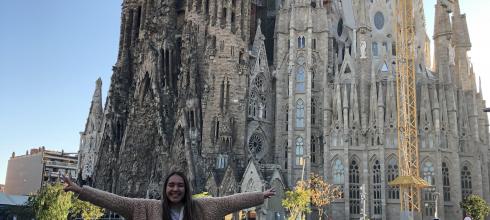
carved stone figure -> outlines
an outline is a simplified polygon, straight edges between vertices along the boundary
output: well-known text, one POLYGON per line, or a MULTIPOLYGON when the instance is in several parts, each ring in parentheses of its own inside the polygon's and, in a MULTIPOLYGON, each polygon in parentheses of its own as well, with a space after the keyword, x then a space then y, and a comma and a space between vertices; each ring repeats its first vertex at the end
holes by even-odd
POLYGON ((367 57, 366 52, 366 41, 361 41, 360 48, 361 53, 361 57, 359 58, 364 59, 368 58, 367 57))

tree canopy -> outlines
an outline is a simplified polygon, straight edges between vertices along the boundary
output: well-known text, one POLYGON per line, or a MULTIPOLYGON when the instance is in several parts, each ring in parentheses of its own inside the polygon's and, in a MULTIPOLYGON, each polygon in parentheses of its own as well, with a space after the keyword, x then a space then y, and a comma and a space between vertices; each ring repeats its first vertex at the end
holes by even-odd
POLYGON ((310 200, 311 190, 307 186, 307 182, 303 181, 298 181, 296 186, 293 190, 285 192, 285 197, 282 201, 283 207, 287 209, 290 213, 289 220, 296 220, 298 216, 303 212, 309 213, 311 210, 309 206, 311 202, 310 200))
POLYGON ((75 198, 74 194, 70 192, 64 192, 62 183, 56 183, 54 184, 49 184, 41 188, 37 195, 31 196, 27 205, 33 209, 37 219, 42 220, 65 220, 69 215, 74 216, 80 216, 86 219, 95 219, 103 215, 103 209, 87 202, 82 201, 75 198))
POLYGON ((467 214, 471 216, 474 220, 483 220, 490 213, 490 209, 489 205, 484 199, 477 195, 471 195, 467 197, 460 203, 461 208, 464 209, 467 214))

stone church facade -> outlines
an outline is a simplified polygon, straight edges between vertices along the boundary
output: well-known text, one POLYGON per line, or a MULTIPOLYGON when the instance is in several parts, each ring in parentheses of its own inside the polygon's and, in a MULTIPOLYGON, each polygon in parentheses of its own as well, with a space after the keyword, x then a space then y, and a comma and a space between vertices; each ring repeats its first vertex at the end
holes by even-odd
MULTIPOLYGON (((176 167, 186 171, 196 191, 207 191, 216 197, 241 192, 263 190, 272 186, 278 190, 278 195, 261 206, 233 214, 230 218, 284 219, 286 213, 279 203, 285 191, 293 187, 297 181, 315 172, 344 190, 344 198, 334 201, 326 213, 334 219, 359 219, 361 211, 361 185, 367 192, 366 212, 371 219, 399 219, 399 190, 387 184, 398 176, 396 74, 395 67, 394 0, 185 0, 124 0, 122 6, 119 54, 114 68, 107 100, 103 109, 98 80, 85 131, 81 133, 79 180, 123 196, 160 198, 164 176, 176 167)), ((422 0, 416 0, 416 40, 417 98, 421 177, 434 186, 422 191, 422 207, 420 219, 432 219, 435 211, 435 195, 438 194, 438 209, 440 219, 461 219, 460 200, 470 194, 478 194, 490 202, 488 117, 482 110, 485 106, 481 88, 476 86, 475 75, 467 54, 471 46, 465 15, 461 13, 458 1, 451 3, 441 0, 435 5, 434 58, 431 62, 429 37, 426 33, 422 0)))

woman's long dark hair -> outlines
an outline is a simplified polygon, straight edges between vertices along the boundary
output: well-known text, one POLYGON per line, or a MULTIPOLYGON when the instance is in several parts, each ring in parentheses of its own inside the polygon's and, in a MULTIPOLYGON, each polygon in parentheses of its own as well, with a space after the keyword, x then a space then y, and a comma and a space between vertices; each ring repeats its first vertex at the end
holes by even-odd
POLYGON ((194 220, 193 217, 194 205, 192 199, 189 183, 184 173, 180 172, 176 171, 178 172, 171 172, 167 177, 165 180, 163 187, 163 191, 161 200, 162 202, 162 219, 165 220, 171 220, 170 213, 170 202, 167 196, 166 192, 166 188, 170 177, 175 175, 180 176, 184 180, 185 192, 182 203, 184 204, 183 219, 184 220, 194 220))

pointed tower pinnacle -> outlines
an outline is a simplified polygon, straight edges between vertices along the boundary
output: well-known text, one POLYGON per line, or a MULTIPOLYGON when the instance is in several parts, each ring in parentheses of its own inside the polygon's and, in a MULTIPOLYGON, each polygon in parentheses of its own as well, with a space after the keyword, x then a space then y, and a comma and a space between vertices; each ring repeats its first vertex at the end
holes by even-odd
POLYGON ((481 82, 481 78, 479 75, 479 80, 478 93, 482 94, 482 87, 481 82))
POLYGON ((455 0, 453 4, 453 11, 454 15, 461 15, 460 11, 459 0, 455 0))
POLYGON ((257 21, 257 27, 253 44, 252 51, 255 55, 257 54, 259 49, 260 49, 261 45, 261 43, 265 40, 265 36, 263 34, 261 30, 261 21, 259 18, 257 21))
POLYGON ((434 41, 434 62, 435 72, 439 72, 439 77, 442 82, 448 79, 449 69, 448 70, 449 64, 447 61, 449 60, 449 55, 450 39, 452 35, 452 29, 449 16, 449 6, 440 0, 435 6, 435 12, 434 33, 433 37, 434 41))
POLYGON ((103 110, 102 105, 102 97, 101 93, 102 85, 102 81, 100 77, 99 77, 96 82, 96 88, 93 95, 92 101, 92 105, 90 111, 91 115, 92 114, 102 115, 103 110))
POLYGON ((99 77, 96 82, 96 87, 93 96, 91 104, 90 110, 85 129, 85 133, 91 132, 98 129, 102 121, 103 114, 102 99, 101 91, 102 87, 102 81, 99 77))
POLYGON ((460 11, 459 0, 455 0, 454 3, 453 24, 454 41, 453 42, 456 47, 464 47, 468 49, 468 51, 471 47, 471 43, 469 35, 468 27, 466 17, 466 15, 461 13, 460 11))
POLYGON ((362 29, 363 28, 370 29, 370 25, 369 12, 368 13, 369 8, 366 4, 367 1, 360 1, 358 11, 359 11, 357 25, 358 23, 358 28, 362 29))
POLYGON ((434 39, 436 39, 442 36, 450 35, 452 31, 451 22, 450 24, 449 16, 448 11, 449 13, 448 6, 444 4, 440 1, 439 0, 435 7, 435 17, 436 21, 434 23, 434 39))

